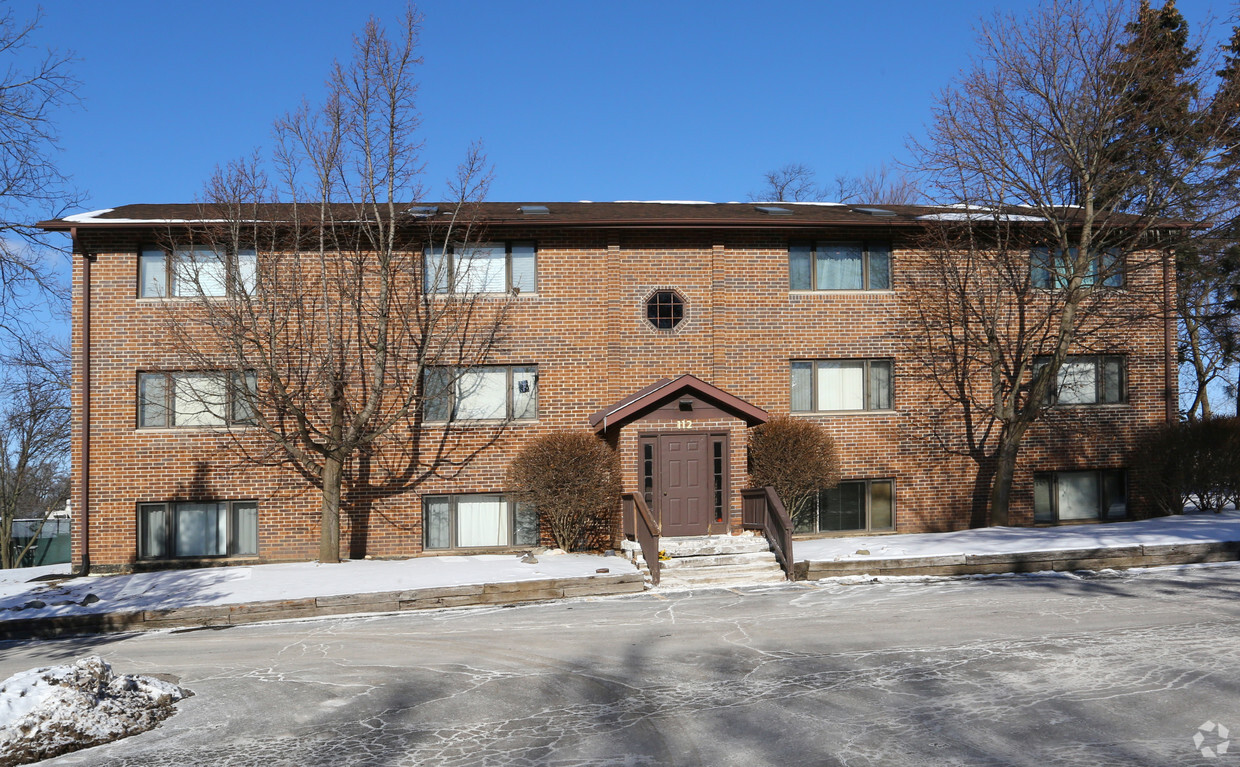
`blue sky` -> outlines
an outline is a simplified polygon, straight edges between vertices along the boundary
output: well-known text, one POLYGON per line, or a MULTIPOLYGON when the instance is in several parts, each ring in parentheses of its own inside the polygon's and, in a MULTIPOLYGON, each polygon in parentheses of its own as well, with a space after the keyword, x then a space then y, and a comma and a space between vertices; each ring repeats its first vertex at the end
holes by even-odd
MULTIPOLYGON (((760 186, 762 172, 792 161, 807 163, 823 181, 905 157, 906 137, 920 133, 933 95, 967 64, 977 20, 1001 6, 992 0, 851 3, 790 0, 779 2, 511 2, 429 0, 418 5, 425 14, 421 101, 428 184, 438 192, 472 139, 483 139, 496 170, 491 200, 741 199, 760 186)), ((370 14, 396 21, 405 2, 377 0, 367 3, 267 0, 201 3, 62 0, 46 4, 39 42, 76 52, 83 107, 61 116, 64 168, 89 195, 90 209, 140 202, 191 202, 215 166, 267 145, 273 119, 296 107, 302 97, 316 101, 332 60, 349 56, 352 37, 370 14)), ((1198 24, 1213 12, 1224 34, 1230 3, 1179 2, 1189 21, 1198 24)), ((37 3, 13 2, 17 15, 31 15, 37 3)), ((1034 4, 1018 0, 1001 5, 1017 12, 1034 4)))

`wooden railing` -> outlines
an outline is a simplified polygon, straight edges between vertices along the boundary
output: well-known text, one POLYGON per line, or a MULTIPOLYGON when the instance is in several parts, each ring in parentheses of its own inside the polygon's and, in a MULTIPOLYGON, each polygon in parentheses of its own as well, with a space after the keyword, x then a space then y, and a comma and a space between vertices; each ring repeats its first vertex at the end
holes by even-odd
POLYGON ((645 502, 643 495, 639 493, 622 493, 622 515, 623 533, 627 537, 638 542, 650 573, 653 585, 658 585, 660 581, 659 537, 661 536, 661 526, 653 518, 645 502))
POLYGON ((790 518, 782 502, 773 488, 767 487, 742 490, 742 525, 745 529, 762 530, 789 581, 794 579, 793 566, 792 532, 793 528, 790 518))

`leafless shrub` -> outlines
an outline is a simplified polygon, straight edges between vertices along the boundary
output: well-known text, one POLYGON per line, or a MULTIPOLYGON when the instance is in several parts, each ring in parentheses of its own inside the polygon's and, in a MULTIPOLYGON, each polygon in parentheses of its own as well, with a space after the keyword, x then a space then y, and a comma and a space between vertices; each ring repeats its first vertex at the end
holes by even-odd
POLYGON ((619 460, 614 450, 603 441, 588 432, 560 431, 536 438, 520 450, 513 459, 508 472, 507 485, 517 500, 532 503, 536 506, 540 519, 561 549, 571 551, 583 542, 590 548, 596 548, 601 541, 583 541, 592 533, 601 534, 616 507, 621 489, 619 460))
POLYGON ((1165 513, 1172 514, 1180 513, 1188 504, 1200 510, 1219 512, 1230 503, 1234 505, 1240 497, 1240 417, 1216 417, 1163 426, 1147 441, 1134 459, 1134 472, 1157 507, 1165 513))
POLYGON ((813 422, 789 416, 779 416, 751 431, 749 443, 749 475, 753 487, 772 486, 795 522, 808 506, 808 501, 820 490, 832 487, 838 483, 840 474, 834 441, 822 427, 813 422))

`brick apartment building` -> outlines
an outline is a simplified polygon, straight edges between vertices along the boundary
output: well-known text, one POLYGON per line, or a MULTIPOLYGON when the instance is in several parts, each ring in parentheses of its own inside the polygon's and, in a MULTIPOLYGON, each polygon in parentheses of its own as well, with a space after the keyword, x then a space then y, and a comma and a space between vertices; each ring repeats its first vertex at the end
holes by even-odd
MULTIPOLYGON (((503 496, 507 459, 525 439, 559 429, 593 430, 619 447, 626 491, 644 493, 668 536, 740 531, 748 430, 773 415, 790 413, 823 424, 835 438, 844 480, 816 500, 816 516, 797 531, 806 535, 951 530, 977 524, 972 460, 938 450, 916 429, 917 417, 940 394, 906 373, 907 333, 902 330, 901 293, 932 209, 899 205, 883 209, 822 204, 488 203, 482 206, 492 262, 480 290, 509 295, 514 309, 508 343, 487 365, 470 371, 470 388, 427 404, 428 429, 439 419, 473 419, 461 433, 484 432, 495 441, 458 474, 343 510, 342 550, 348 556, 392 557, 527 547, 540 541, 537 521, 503 496)), ((245 563, 314 559, 318 550, 320 493, 293 471, 244 463, 228 452, 220 432, 229 418, 178 402, 178 387, 203 371, 175 373, 160 313, 176 296, 173 265, 187 255, 158 245, 203 215, 193 205, 134 205, 42 223, 45 229, 72 233, 74 246, 74 499, 85 498, 90 560, 97 570, 205 560, 245 563)), ((1067 368, 1089 386, 1060 399, 1058 424, 1038 425, 1026 441, 1014 484, 1011 523, 1020 525, 1122 518, 1146 512, 1127 471, 1132 450, 1147 430, 1176 415, 1175 350, 1170 317, 1152 317, 1124 328, 1106 350, 1073 355, 1067 368)), ((1132 286, 1166 297, 1165 268, 1131 270, 1132 286)), ((74 562, 82 560, 82 524, 74 532, 74 562)))

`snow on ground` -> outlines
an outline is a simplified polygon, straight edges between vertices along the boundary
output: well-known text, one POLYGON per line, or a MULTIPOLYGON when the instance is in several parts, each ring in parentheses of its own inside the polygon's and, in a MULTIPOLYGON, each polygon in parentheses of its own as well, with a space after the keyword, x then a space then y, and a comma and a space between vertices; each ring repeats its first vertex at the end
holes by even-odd
POLYGON ((796 541, 793 550, 795 560, 822 561, 867 560, 971 554, 997 554, 1143 545, 1240 541, 1240 512, 1233 510, 1221 513, 1192 513, 1137 521, 1041 528, 995 527, 939 533, 854 536, 796 541))
MULTIPOLYGON (((526 563, 514 555, 439 556, 396 561, 354 560, 325 566, 314 562, 235 567, 218 567, 67 579, 63 581, 24 583, 0 580, 0 621, 91 613, 119 612, 192 606, 238 604, 261 601, 382 592, 464 585, 620 574, 636 572, 634 565, 622 557, 575 554, 538 554, 536 563, 526 563)), ((32 573, 37 568, 10 572, 32 573)))
POLYGON ((27 593, 32 587, 29 581, 46 576, 68 576, 71 568, 69 563, 36 567, 7 569, 0 569, 0 599, 11 595, 27 593))
POLYGON ((66 665, 38 668, 18 673, 0 683, 0 767, 23 764, 111 741, 151 729, 174 712, 172 704, 188 695, 175 684, 150 677, 114 674, 109 664, 95 655, 66 665))

